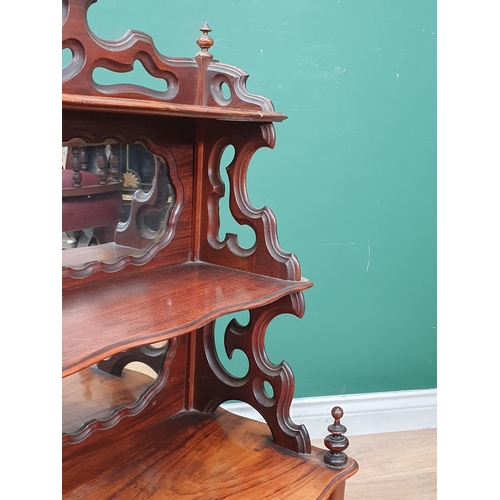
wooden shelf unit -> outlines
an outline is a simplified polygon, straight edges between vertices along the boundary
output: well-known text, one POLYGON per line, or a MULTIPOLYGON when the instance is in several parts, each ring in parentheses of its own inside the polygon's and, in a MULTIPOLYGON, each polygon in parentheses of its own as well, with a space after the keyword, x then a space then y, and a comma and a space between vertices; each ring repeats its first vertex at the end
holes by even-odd
POLYGON ((298 281, 287 281, 200 262, 189 262, 136 274, 132 276, 120 274, 112 275, 106 280, 83 283, 63 291, 62 301, 64 342, 63 347, 63 376, 70 375, 107 357, 132 347, 159 342, 193 331, 223 315, 242 310, 251 309, 271 303, 286 295, 304 290, 312 286, 311 282, 305 279, 298 281))
POLYGON ((276 218, 270 209, 252 207, 246 189, 246 173, 251 157, 261 147, 275 147, 274 123, 287 117, 275 111, 270 99, 247 92, 245 71, 213 60, 208 25, 203 26, 197 42, 200 49, 194 58, 168 58, 158 53, 149 35, 131 31, 117 41, 98 40, 86 23, 87 8, 97 0, 63 0, 63 48, 69 48, 74 57, 63 71, 62 108, 63 141, 67 156, 63 169, 72 168, 71 185, 63 190, 62 202, 70 211, 74 200, 96 210, 112 191, 104 188, 109 177, 129 208, 114 228, 71 227, 71 241, 78 241, 78 248, 64 247, 62 263, 63 499, 222 499, 287 500, 292 498, 343 500, 346 479, 357 471, 358 465, 344 453, 348 445, 340 407, 332 410, 333 423, 325 440, 328 452, 312 447, 306 427, 289 418, 295 378, 288 363, 272 364, 264 348, 267 325, 280 314, 304 315, 304 293, 313 283, 303 277, 296 256, 283 250, 278 242, 276 218), (138 60, 152 76, 166 80, 167 91, 158 92, 133 85, 96 85, 91 74, 97 66, 116 72, 131 71, 138 60), (223 342, 227 357, 240 350, 248 361, 247 373, 238 377, 224 368, 215 338, 215 324, 224 316, 248 310, 248 323, 241 324, 233 318, 225 328, 223 342), (220 235, 219 201, 227 195, 231 214, 237 223, 251 227, 256 241, 249 249, 241 246, 235 234, 220 235), (238 399, 256 408, 266 423, 254 422, 219 409, 220 403, 238 399), (222 154, 228 145, 234 147, 234 157, 226 168, 230 185, 224 186, 220 174, 222 154), (81 190, 81 172, 91 169, 100 181, 81 190), (138 145, 145 151, 144 173, 128 152, 138 145), (147 190, 142 188, 140 175, 153 175, 147 190), (147 366, 148 375, 136 366, 147 366))
POLYGON ((240 417, 220 409, 214 414, 182 412, 117 443, 102 451, 97 458, 93 454, 72 456, 65 464, 64 473, 66 477, 64 495, 69 491, 73 494, 89 500, 103 500, 102 491, 114 491, 126 498, 139 498, 185 500, 213 499, 240 500, 244 498, 266 500, 289 500, 293 499, 310 500, 327 499, 338 500, 343 497, 345 480, 356 472, 357 465, 350 459, 347 468, 335 472, 322 461, 322 450, 315 449, 307 456, 285 452, 273 443, 265 424, 240 417))

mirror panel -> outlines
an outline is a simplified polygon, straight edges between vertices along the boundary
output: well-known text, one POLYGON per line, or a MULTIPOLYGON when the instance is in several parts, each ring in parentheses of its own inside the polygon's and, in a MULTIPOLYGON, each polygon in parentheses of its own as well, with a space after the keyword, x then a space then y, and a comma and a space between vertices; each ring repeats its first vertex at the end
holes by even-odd
POLYGON ((105 422, 122 410, 131 409, 140 404, 142 399, 153 386, 161 374, 163 363, 170 347, 170 340, 153 344, 132 349, 106 359, 88 368, 62 379, 63 388, 62 413, 62 434, 77 434, 94 421, 105 422))
POLYGON ((75 269, 82 269, 91 262, 113 263, 125 256, 139 257, 145 254, 151 246, 165 237, 176 198, 175 189, 171 181, 169 165, 163 157, 155 154, 139 143, 125 144, 114 142, 94 144, 76 140, 62 145, 62 234, 63 266, 75 269))

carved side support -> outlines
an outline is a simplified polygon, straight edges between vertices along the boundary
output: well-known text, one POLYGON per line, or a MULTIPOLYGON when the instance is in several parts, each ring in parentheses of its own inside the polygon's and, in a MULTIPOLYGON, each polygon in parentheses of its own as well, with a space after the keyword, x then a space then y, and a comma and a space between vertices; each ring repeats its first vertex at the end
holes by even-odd
POLYGON ((204 144, 196 159, 198 171, 202 171, 201 210, 206 212, 206 216, 202 216, 200 231, 201 236, 200 253, 201 260, 250 272, 290 280, 300 280, 301 275, 299 263, 294 255, 283 250, 278 241, 276 220, 272 211, 267 207, 259 209, 253 206, 247 193, 246 178, 249 164, 255 152, 262 147, 274 147, 275 133, 273 124, 243 123, 233 123, 230 129, 223 123, 206 123, 198 127, 198 140, 204 144), (248 226, 255 232, 256 240, 254 245, 248 249, 241 247, 235 234, 226 234, 222 241, 218 238, 220 221, 219 212, 219 203, 226 190, 220 175, 221 160, 224 149, 231 144, 235 150, 235 157, 226 169, 229 180, 228 193, 230 212, 238 224, 248 226))
POLYGON ((250 311, 250 319, 248 325, 241 325, 233 319, 226 328, 225 337, 225 348, 229 359, 237 348, 243 351, 249 361, 249 371, 243 378, 237 378, 228 373, 222 365, 217 355, 214 337, 214 322, 209 324, 197 331, 194 364, 194 387, 193 408, 200 411, 214 412, 221 403, 228 400, 240 400, 254 407, 262 416, 269 426, 275 443, 288 449, 300 453, 310 453, 310 440, 306 428, 293 422, 289 413, 294 391, 294 379, 292 371, 286 362, 276 365, 269 360, 265 351, 264 340, 267 327, 271 320, 280 314, 289 313, 301 317, 304 312, 303 293, 294 293, 278 300, 273 303, 250 311), (265 387, 266 381, 272 388, 272 394, 267 393, 265 387))

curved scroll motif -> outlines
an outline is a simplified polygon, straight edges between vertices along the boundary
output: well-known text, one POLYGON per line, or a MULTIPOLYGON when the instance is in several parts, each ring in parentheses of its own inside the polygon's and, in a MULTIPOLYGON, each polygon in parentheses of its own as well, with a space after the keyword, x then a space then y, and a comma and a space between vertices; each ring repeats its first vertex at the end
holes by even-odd
POLYGON ((208 69, 207 80, 207 86, 209 90, 209 97, 207 101, 207 105, 226 105, 242 109, 252 109, 256 106, 263 110, 270 111, 274 111, 274 107, 271 101, 267 98, 263 96, 250 93, 246 88, 246 84, 249 74, 237 67, 217 62, 212 62, 208 69), (230 98, 221 97, 221 86, 224 82, 227 85, 230 93, 230 98))
POLYGON ((274 148, 275 132, 272 124, 239 123, 232 126, 230 134, 222 125, 210 124, 210 128, 202 129, 204 143, 203 156, 197 160, 207 165, 204 192, 207 214, 206 223, 202 226, 201 234, 207 234, 207 243, 201 245, 200 254, 203 260, 277 278, 297 281, 301 279, 300 267, 295 255, 285 252, 281 247, 278 240, 276 219, 270 207, 258 209, 251 204, 246 187, 246 176, 250 161, 255 152, 262 147, 274 148), (224 196, 225 190, 219 173, 222 154, 227 145, 232 145, 235 149, 234 159, 226 169, 229 180, 229 205, 232 216, 239 224, 251 226, 256 236, 256 241, 252 248, 246 249, 239 245, 236 235, 228 233, 222 241, 218 239, 219 225, 219 201, 224 196))
POLYGON ((88 26, 87 15, 88 8, 98 0, 63 0, 62 48, 70 48, 73 56, 71 62, 63 71, 63 93, 68 94, 112 96, 116 97, 163 101, 180 104, 215 107, 226 106, 233 109, 275 112, 270 99, 249 93, 246 88, 247 73, 238 68, 213 61, 212 54, 208 51, 214 40, 207 35, 211 30, 206 24, 201 30, 204 34, 197 41, 202 50, 193 58, 168 58, 159 53, 150 36, 140 32, 129 30, 122 38, 111 41, 102 40, 93 33, 88 26), (93 72, 97 67, 120 73, 133 71, 135 61, 140 61, 150 75, 165 81, 167 85, 166 91, 162 92, 131 84, 99 85, 92 78, 93 72), (223 82, 228 85, 231 95, 230 99, 220 98, 220 86, 223 82))
POLYGON ((304 296, 299 292, 284 297, 271 304, 251 310, 249 323, 242 326, 233 319, 225 330, 225 348, 229 359, 236 349, 240 349, 248 358, 250 367, 247 375, 241 378, 237 378, 229 374, 222 365, 216 353, 214 334, 214 323, 210 323, 197 332, 197 354, 195 372, 194 408, 200 411, 214 412, 219 405, 227 400, 238 399, 254 407, 262 416, 269 426, 276 444, 299 453, 310 453, 310 441, 306 428, 293 422, 289 416, 290 406, 293 398, 294 382, 293 373, 286 362, 276 365, 271 362, 267 356, 264 345, 265 332, 272 319, 281 314, 288 313, 301 317, 304 312, 304 296), (271 384, 273 395, 268 394, 265 389, 265 383, 271 384))
POLYGON ((73 53, 73 60, 63 74, 63 93, 74 93, 88 95, 109 94, 146 99, 160 99, 170 100, 176 97, 179 101, 194 100, 194 90, 187 85, 181 92, 178 87, 177 71, 184 69, 191 73, 196 73, 196 65, 195 60, 166 58, 157 51, 150 36, 142 33, 129 30, 122 38, 112 41, 106 41, 99 38, 90 31, 87 21, 87 9, 98 0, 68 0, 68 6, 62 29, 62 47, 71 49, 73 53), (154 77, 164 79, 167 84, 167 91, 162 93, 134 85, 123 85, 101 86, 96 84, 92 78, 92 72, 99 67, 118 72, 128 72, 133 70, 133 65, 136 60, 140 61, 148 72, 154 77))

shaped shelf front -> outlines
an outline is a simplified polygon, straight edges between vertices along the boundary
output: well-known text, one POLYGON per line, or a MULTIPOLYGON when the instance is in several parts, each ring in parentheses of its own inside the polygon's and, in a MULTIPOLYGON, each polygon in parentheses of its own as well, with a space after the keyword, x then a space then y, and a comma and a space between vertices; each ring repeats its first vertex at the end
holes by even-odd
POLYGON ((149 115, 174 116, 186 118, 196 118, 213 119, 227 121, 234 121, 257 122, 261 123, 280 122, 288 118, 284 114, 272 111, 266 111, 228 108, 221 106, 217 107, 182 104, 175 104, 166 102, 125 98, 63 94, 62 99, 63 109, 74 110, 125 113, 149 115))
POLYGON ((313 286, 309 280, 287 281, 204 263, 189 262, 182 264, 149 271, 135 275, 118 274, 105 280, 83 283, 63 291, 62 309, 63 313, 63 377, 73 374, 107 357, 132 347, 159 342, 194 330, 223 315, 237 311, 255 308, 272 302, 286 295, 302 291, 313 286))
POLYGON ((311 454, 298 454, 273 444, 267 425, 219 409, 215 414, 182 412, 108 446, 97 447, 90 453, 70 453, 63 466, 63 499, 105 500, 118 497, 124 500, 148 499, 195 500, 201 499, 222 500, 291 500, 333 500, 342 498, 346 479, 357 471, 358 464, 350 458, 344 470, 335 470, 324 463, 323 456, 326 451, 313 447, 311 454))

